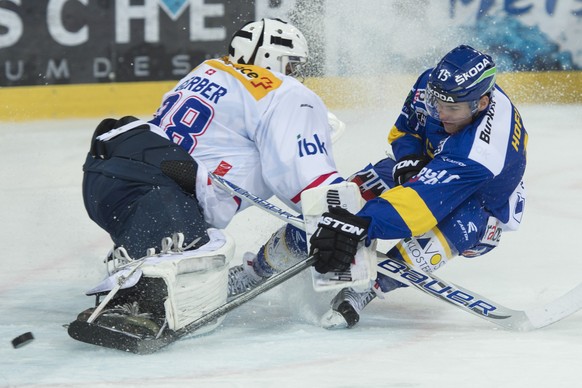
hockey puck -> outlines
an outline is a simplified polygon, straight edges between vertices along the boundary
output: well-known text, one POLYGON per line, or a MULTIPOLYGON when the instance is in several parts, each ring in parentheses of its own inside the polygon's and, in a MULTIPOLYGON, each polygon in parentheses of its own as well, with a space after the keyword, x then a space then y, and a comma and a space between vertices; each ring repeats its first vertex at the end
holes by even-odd
POLYGON ((15 337, 12 341, 12 346, 16 349, 22 347, 26 345, 34 340, 34 336, 31 332, 27 332, 15 337))

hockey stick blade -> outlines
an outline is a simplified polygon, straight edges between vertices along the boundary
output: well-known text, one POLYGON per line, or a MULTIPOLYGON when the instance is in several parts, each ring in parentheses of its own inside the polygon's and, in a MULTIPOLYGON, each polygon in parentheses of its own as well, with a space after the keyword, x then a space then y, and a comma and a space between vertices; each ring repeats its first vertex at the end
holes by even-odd
POLYGON ((467 289, 444 280, 431 273, 417 271, 407 263, 389 258, 385 255, 378 252, 379 261, 378 266, 378 272, 390 277, 438 299, 511 331, 528 331, 545 327, 569 316, 582 308, 582 283, 566 294, 551 302, 541 307, 523 311, 511 309, 467 289))
POLYGON ((550 325, 571 315, 582 309, 582 284, 579 284, 567 293, 553 301, 541 307, 531 309, 525 312, 533 328, 541 328, 550 325))
MULTIPOLYGON (((582 309, 582 283, 555 300, 550 302, 543 306, 526 310, 515 310, 504 306, 467 289, 441 279, 431 273, 419 272, 407 263, 390 259, 383 253, 377 252, 379 261, 377 271, 381 273, 425 293, 506 329, 516 331, 528 331, 545 327, 563 319, 582 309)), ((304 225, 302 219, 241 188, 221 177, 210 174, 211 180, 229 193, 238 197, 276 217, 304 230, 304 225)))

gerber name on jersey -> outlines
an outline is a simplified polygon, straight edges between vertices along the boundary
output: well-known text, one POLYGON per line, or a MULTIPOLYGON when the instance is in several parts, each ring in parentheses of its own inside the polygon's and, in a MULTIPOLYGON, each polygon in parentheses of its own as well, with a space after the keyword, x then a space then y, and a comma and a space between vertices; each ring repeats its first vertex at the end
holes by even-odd
MULTIPOLYGON (((210 101, 218 104, 219 99, 227 94, 228 90, 224 87, 214 82, 211 82, 209 79, 198 76, 196 76, 187 80, 177 87, 175 90, 178 91, 185 89, 189 90, 200 95, 210 101)), ((208 74, 210 70, 206 72, 208 74)))

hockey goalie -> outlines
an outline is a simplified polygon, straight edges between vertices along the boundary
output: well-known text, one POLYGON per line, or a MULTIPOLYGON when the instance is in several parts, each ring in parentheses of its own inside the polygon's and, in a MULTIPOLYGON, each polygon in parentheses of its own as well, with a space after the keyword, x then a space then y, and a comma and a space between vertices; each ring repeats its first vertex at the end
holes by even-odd
MULTIPOLYGON (((102 284, 89 291, 97 300, 95 307, 84 312, 68 328, 73 339, 142 353, 143 338, 153 338, 159 342, 168 341, 207 311, 249 287, 236 276, 229 276, 228 266, 233 250, 232 240, 222 232, 235 215, 249 206, 237 197, 215 187, 209 179, 209 173, 213 173, 265 198, 275 196, 296 212, 301 212, 301 193, 307 189, 343 181, 333 159, 332 145, 335 128, 340 127, 321 99, 301 82, 303 65, 309 57, 306 39, 296 27, 277 19, 265 19, 245 24, 232 37, 227 55, 202 62, 164 95, 159 108, 149 122, 131 116, 104 119, 96 128, 84 166, 83 193, 85 207, 91 219, 110 235, 115 248, 108 261, 114 268, 102 284), (224 284, 231 279, 233 287, 224 284)), ((306 251, 305 234, 292 230, 302 252, 306 251)), ((232 274, 245 275, 241 267, 236 267, 232 274)))

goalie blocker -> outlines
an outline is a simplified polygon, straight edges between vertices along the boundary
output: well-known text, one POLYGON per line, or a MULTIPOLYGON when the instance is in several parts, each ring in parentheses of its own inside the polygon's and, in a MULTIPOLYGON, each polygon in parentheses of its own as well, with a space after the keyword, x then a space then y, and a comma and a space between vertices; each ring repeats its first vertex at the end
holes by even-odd
MULTIPOLYGON (((81 313, 69 326, 68 333, 74 339, 91 344, 138 353, 147 353, 148 346, 154 349, 175 339, 175 333, 226 302, 229 263, 234 253, 234 239, 224 232, 216 229, 209 229, 210 242, 197 249, 190 251, 183 251, 180 236, 162 242, 162 252, 158 254, 151 254, 141 259, 132 261, 126 257, 123 264, 123 254, 117 253, 116 258, 118 265, 117 271, 85 294, 96 296, 96 306, 81 313)), ((216 328, 223 320, 223 316, 197 330, 195 334, 204 334, 216 328)))
MULTIPOLYGON (((352 182, 343 182, 335 184, 314 188, 304 191, 301 196, 302 210, 308 243, 317 229, 320 221, 326 222, 326 215, 333 213, 357 212, 365 202, 362 196, 358 185, 352 182)), ((351 287, 364 290, 369 288, 376 278, 376 268, 375 241, 368 247, 361 244, 355 255, 355 260, 351 261, 352 254, 342 268, 324 273, 317 272, 325 266, 331 264, 330 257, 320 263, 315 263, 315 268, 312 272, 313 286, 316 291, 321 292, 340 289, 346 287, 351 287)), ((348 225, 329 225, 329 228, 339 227, 346 230, 346 238, 352 238, 357 241, 361 240, 359 233, 365 230, 366 225, 352 225, 348 223, 348 225)), ((312 251, 310 244, 308 244, 308 252, 312 251)), ((341 251, 334 254, 343 254, 341 251)), ((330 240, 329 244, 334 245, 330 240)))

